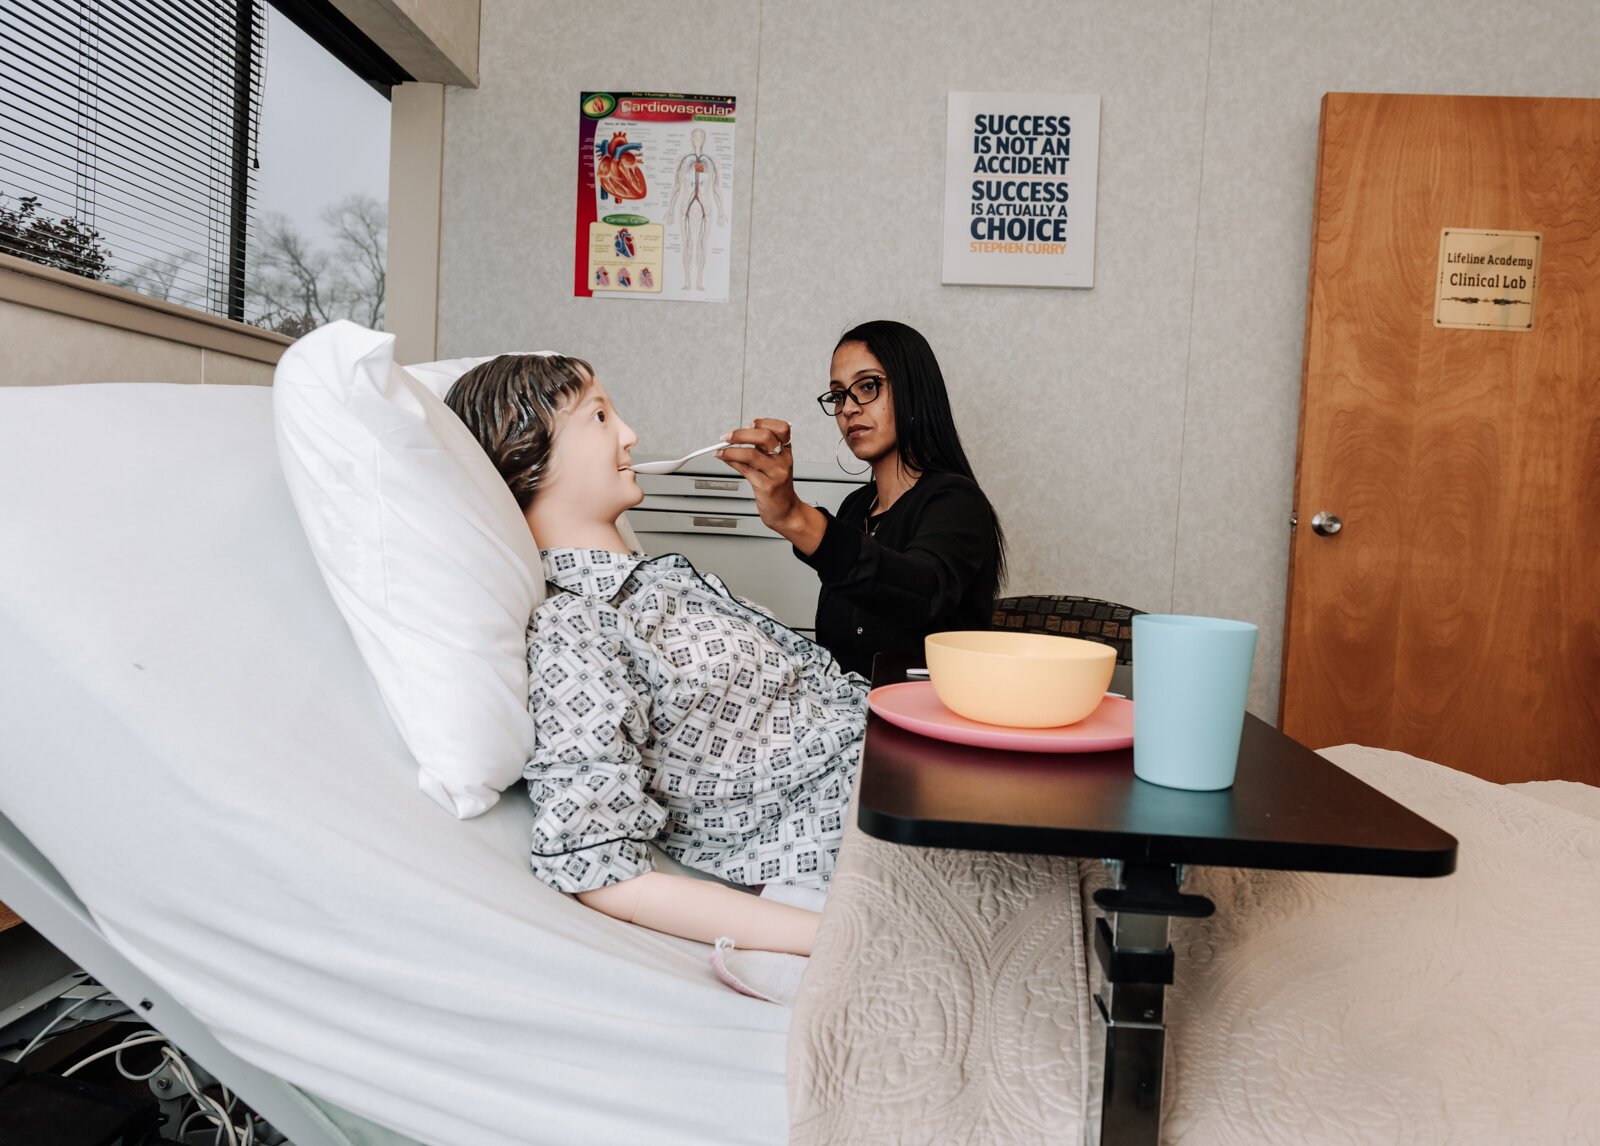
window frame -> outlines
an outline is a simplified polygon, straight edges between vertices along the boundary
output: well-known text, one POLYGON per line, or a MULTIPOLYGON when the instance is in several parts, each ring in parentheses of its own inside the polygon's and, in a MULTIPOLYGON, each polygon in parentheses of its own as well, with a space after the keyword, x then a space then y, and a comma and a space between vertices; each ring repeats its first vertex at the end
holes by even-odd
POLYGON ((0 301, 12 303, 199 348, 274 365, 293 340, 285 335, 128 290, 0 252, 0 301))
MULTIPOLYGON (((234 318, 215 315, 199 308, 162 299, 0 252, 0 302, 20 305, 102 325, 274 365, 293 338, 234 318)), ((412 81, 411 75, 327 0, 265 0, 388 100, 395 85, 412 81)), ((235 196, 229 242, 236 248, 247 246, 247 235, 236 216, 247 206, 241 197, 235 196)), ((239 147, 240 109, 235 105, 235 170, 241 174, 249 158, 249 146, 239 147)), ((243 273, 239 274, 236 288, 230 286, 230 309, 235 288, 239 294, 237 313, 242 314, 243 273)), ((244 12, 247 0, 239 0, 237 11, 244 12)))

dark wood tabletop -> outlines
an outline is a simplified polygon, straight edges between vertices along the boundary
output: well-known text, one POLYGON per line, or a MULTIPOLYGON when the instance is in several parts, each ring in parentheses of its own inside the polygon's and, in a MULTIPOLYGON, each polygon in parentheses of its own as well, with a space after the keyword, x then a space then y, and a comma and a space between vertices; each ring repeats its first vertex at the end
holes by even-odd
MULTIPOLYGON (((936 740, 896 727, 874 714, 869 717, 861 767, 858 823, 870 835, 901 844, 1142 861, 1418 877, 1444 876, 1455 870, 1457 839, 1254 716, 1246 716, 1235 783, 1223 791, 1197 792, 1160 787, 1133 776, 1133 749, 1077 754, 1031 753, 976 748, 936 740)), ((881 654, 875 665, 874 686, 904 681, 904 670, 921 661, 881 654)))

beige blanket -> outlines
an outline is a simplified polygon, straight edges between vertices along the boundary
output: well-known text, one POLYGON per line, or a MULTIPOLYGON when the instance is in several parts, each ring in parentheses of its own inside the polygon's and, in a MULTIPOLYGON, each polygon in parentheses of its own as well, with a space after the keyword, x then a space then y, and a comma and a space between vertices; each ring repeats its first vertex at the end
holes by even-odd
MULTIPOLYGON (((1213 919, 1172 921, 1178 980, 1170 991, 1163 1142, 1600 1142, 1600 843, 1600 790, 1573 784, 1496 785, 1400 754, 1345 745, 1324 755, 1458 836, 1459 871, 1438 881, 1197 868, 1185 887, 1217 902, 1213 919)), ((1091 1018, 1092 960, 1085 943, 1088 895, 1105 877, 1098 862, 897 847, 851 828, 791 1025, 788 1074, 792 1146, 850 1143, 1076 1143, 1097 1141, 1102 1027, 1091 1018)))

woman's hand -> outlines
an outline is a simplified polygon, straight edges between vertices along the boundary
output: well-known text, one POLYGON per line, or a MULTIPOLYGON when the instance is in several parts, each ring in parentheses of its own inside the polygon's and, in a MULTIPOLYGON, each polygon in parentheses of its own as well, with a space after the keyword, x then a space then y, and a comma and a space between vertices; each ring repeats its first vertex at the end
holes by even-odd
POLYGON ((718 451, 717 456, 745 477, 753 490, 762 521, 770 527, 781 532, 780 525, 800 502, 793 485, 793 460, 788 423, 775 419, 757 418, 749 428, 742 427, 729 432, 725 437, 730 444, 748 444, 752 449, 737 448, 718 451))
POLYGON ((788 423, 776 419, 756 418, 750 427, 742 427, 730 432, 725 439, 731 444, 747 444, 754 448, 731 448, 718 451, 717 457, 741 474, 751 486, 762 522, 787 539, 803 553, 812 554, 820 542, 827 522, 823 515, 800 499, 793 483, 793 457, 790 442, 791 429, 788 423))

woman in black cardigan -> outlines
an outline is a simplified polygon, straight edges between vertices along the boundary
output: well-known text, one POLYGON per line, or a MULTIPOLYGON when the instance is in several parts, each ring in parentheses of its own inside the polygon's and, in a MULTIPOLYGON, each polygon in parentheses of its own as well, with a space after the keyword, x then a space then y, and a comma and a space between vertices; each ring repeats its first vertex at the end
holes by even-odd
POLYGON ((870 675, 872 658, 878 652, 921 654, 925 635, 945 630, 988 628, 1004 564, 1004 539, 997 516, 975 479, 956 430, 942 373, 927 339, 906 324, 882 320, 861 324, 842 335, 832 356, 829 389, 817 402, 837 423, 843 448, 871 468, 872 481, 847 496, 836 516, 802 502, 794 488, 789 424, 765 417, 727 435, 729 443, 750 443, 758 449, 726 449, 717 455, 750 481, 763 522, 792 542, 797 555, 818 573, 821 583, 816 626, 817 638, 847 670, 870 675))

